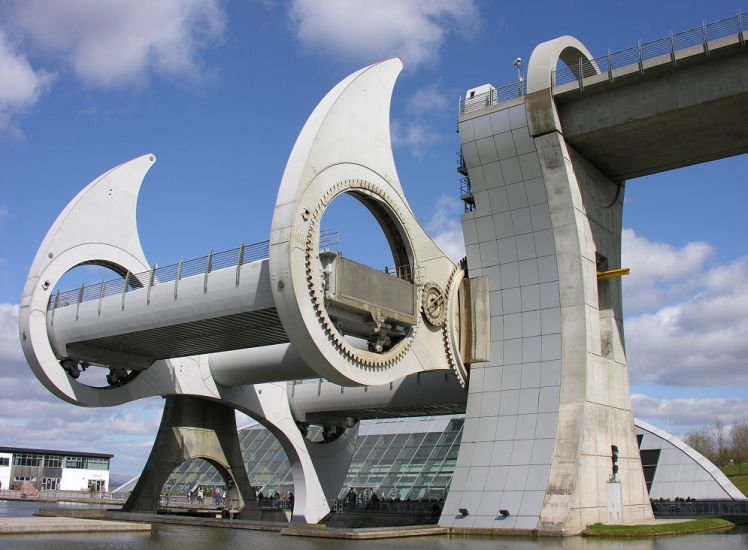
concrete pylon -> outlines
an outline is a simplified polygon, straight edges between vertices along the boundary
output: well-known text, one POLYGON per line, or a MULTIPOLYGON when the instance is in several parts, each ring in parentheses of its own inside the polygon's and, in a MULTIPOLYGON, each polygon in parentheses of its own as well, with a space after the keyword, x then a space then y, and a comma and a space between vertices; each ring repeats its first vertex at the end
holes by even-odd
POLYGON ((134 489, 123 508, 126 512, 156 512, 162 487, 174 469, 187 460, 200 457, 212 464, 219 472, 230 489, 226 493, 227 500, 232 503, 232 507, 240 510, 240 517, 246 519, 259 519, 260 513, 257 505, 255 493, 249 483, 239 444, 234 409, 220 403, 193 396, 172 395, 167 397, 159 430, 146 465, 134 489))
POLYGON ((459 118, 459 137, 474 208, 461 215, 470 277, 483 276, 489 280, 491 357, 488 363, 471 366, 466 418, 454 474, 439 524, 458 529, 512 529, 554 535, 575 535, 594 522, 636 523, 651 520, 652 514, 634 430, 623 333, 623 315, 620 279, 598 279, 598 273, 620 267, 624 182, 612 180, 565 142, 550 85, 552 72, 560 61, 583 58, 590 70, 596 70, 590 54, 576 39, 565 37, 537 46, 528 68, 527 95, 494 105, 474 105, 459 118), (618 464, 614 474, 612 455, 615 447, 618 464))

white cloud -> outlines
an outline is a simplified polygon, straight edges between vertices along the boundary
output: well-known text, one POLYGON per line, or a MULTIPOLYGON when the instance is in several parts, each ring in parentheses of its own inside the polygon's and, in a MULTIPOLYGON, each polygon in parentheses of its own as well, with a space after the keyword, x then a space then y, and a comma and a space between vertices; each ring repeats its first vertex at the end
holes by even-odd
POLYGON ((661 306, 665 302, 692 290, 699 282, 699 276, 702 272, 707 261, 714 253, 714 247, 704 242, 692 242, 678 248, 666 243, 651 241, 644 237, 638 235, 631 229, 624 229, 622 235, 622 265, 631 268, 631 275, 623 279, 624 305, 627 312, 641 311, 661 306))
POLYGON ((443 195, 436 201, 434 214, 426 227, 432 238, 447 256, 456 262, 465 257, 465 250, 460 220, 461 204, 453 197, 447 195, 443 195))
POLYGON ((433 129, 429 123, 422 120, 425 116, 445 108, 449 101, 438 89, 437 84, 432 84, 416 91, 408 101, 407 111, 416 118, 405 122, 396 119, 391 122, 391 134, 393 146, 408 149, 413 157, 421 159, 432 145, 442 140, 441 133, 433 129))
POLYGON ((299 41, 309 49, 368 63, 392 56, 399 56, 410 66, 414 67, 434 61, 448 33, 455 31, 465 34, 472 30, 480 20, 474 0, 379 0, 375 2, 364 0, 294 0, 289 9, 289 16, 299 41))
POLYGON ((12 123, 12 117, 35 104, 44 91, 48 88, 52 78, 50 74, 42 70, 35 70, 24 55, 10 42, 4 31, 0 29, 0 91, 0 131, 4 130, 19 135, 18 131, 12 123))
POLYGON ((19 307, 14 304, 0 303, 0 360, 19 362, 24 360, 19 338, 18 317, 19 307))
POLYGON ((79 77, 92 84, 106 86, 144 82, 149 73, 153 72, 169 76, 195 79, 202 74, 197 52, 222 38, 227 19, 218 0, 130 0, 126 2, 107 0, 61 0, 53 2, 42 0, 29 0, 15 5, 11 18, 13 22, 39 50, 61 55, 79 77))
MULTIPOLYGON (((743 258, 726 265, 720 265, 703 272, 693 272, 686 276, 701 282, 690 294, 654 312, 626 318, 625 327, 629 363, 632 381, 684 386, 748 384, 748 258, 743 258)), ((676 285, 681 281, 673 280, 676 285)))
MULTIPOLYGON (((45 389, 26 366, 23 377, 10 377, 0 376, 0 444, 4 445, 35 448, 41 447, 65 450, 75 450, 111 453, 115 455, 111 468, 115 473, 134 474, 140 472, 148 456, 148 450, 160 423, 163 401, 159 396, 111 408, 89 408, 79 407, 59 400, 45 389), (133 453, 130 448, 134 445, 142 445, 146 448, 139 453, 133 453)), ((5 372, 8 363, 0 359, 0 374, 5 372)))
POLYGON ((113 408, 89 408, 79 407, 60 400, 45 389, 32 373, 25 360, 20 346, 18 330, 18 305, 3 303, 0 307, 0 445, 27 447, 38 447, 111 453, 115 455, 112 465, 113 471, 130 474, 139 473, 148 457, 148 451, 160 421, 163 400, 158 397, 146 399, 113 408), (131 447, 145 444, 145 450, 134 454, 131 447))
POLYGON ((725 426, 731 425, 734 421, 748 418, 748 400, 731 398, 662 399, 640 394, 632 394, 632 407, 635 417, 648 421, 676 435, 681 436, 691 431, 712 427, 717 417, 725 426))
POLYGON ((449 103, 447 97, 439 90, 437 82, 418 90, 411 96, 407 104, 408 111, 417 114, 428 114, 434 111, 446 109, 449 103))
POLYGON ((393 147, 400 148, 407 148, 412 156, 419 159, 423 158, 430 146, 442 140, 439 133, 433 130, 429 125, 419 121, 411 121, 404 123, 394 119, 391 124, 391 136, 393 147))

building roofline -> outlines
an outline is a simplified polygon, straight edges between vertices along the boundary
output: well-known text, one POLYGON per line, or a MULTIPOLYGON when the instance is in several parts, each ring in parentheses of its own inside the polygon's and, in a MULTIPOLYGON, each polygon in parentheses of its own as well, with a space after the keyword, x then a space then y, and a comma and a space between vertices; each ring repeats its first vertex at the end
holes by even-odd
POLYGON ((113 458, 113 454, 73 451, 53 450, 49 449, 29 448, 5 447, 0 445, 0 453, 26 453, 41 454, 61 456, 74 456, 100 458, 113 458))

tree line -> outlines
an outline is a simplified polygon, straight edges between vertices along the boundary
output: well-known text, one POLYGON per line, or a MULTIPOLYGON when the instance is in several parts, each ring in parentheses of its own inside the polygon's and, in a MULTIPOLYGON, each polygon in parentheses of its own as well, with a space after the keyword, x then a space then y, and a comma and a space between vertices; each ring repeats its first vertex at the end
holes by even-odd
POLYGON ((690 432, 684 438, 684 442, 707 458, 716 465, 722 467, 732 464, 739 464, 748 463, 748 420, 737 421, 730 427, 725 426, 719 419, 715 419, 714 427, 690 432))

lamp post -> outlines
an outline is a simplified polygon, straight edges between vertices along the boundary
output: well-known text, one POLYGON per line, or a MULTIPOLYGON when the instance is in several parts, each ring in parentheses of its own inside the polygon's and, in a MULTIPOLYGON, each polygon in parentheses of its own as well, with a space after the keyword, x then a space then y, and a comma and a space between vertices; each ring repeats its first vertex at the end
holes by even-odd
POLYGON ((516 68, 517 72, 518 92, 518 96, 523 96, 523 79, 521 71, 522 61, 521 57, 517 57, 513 63, 516 68))

